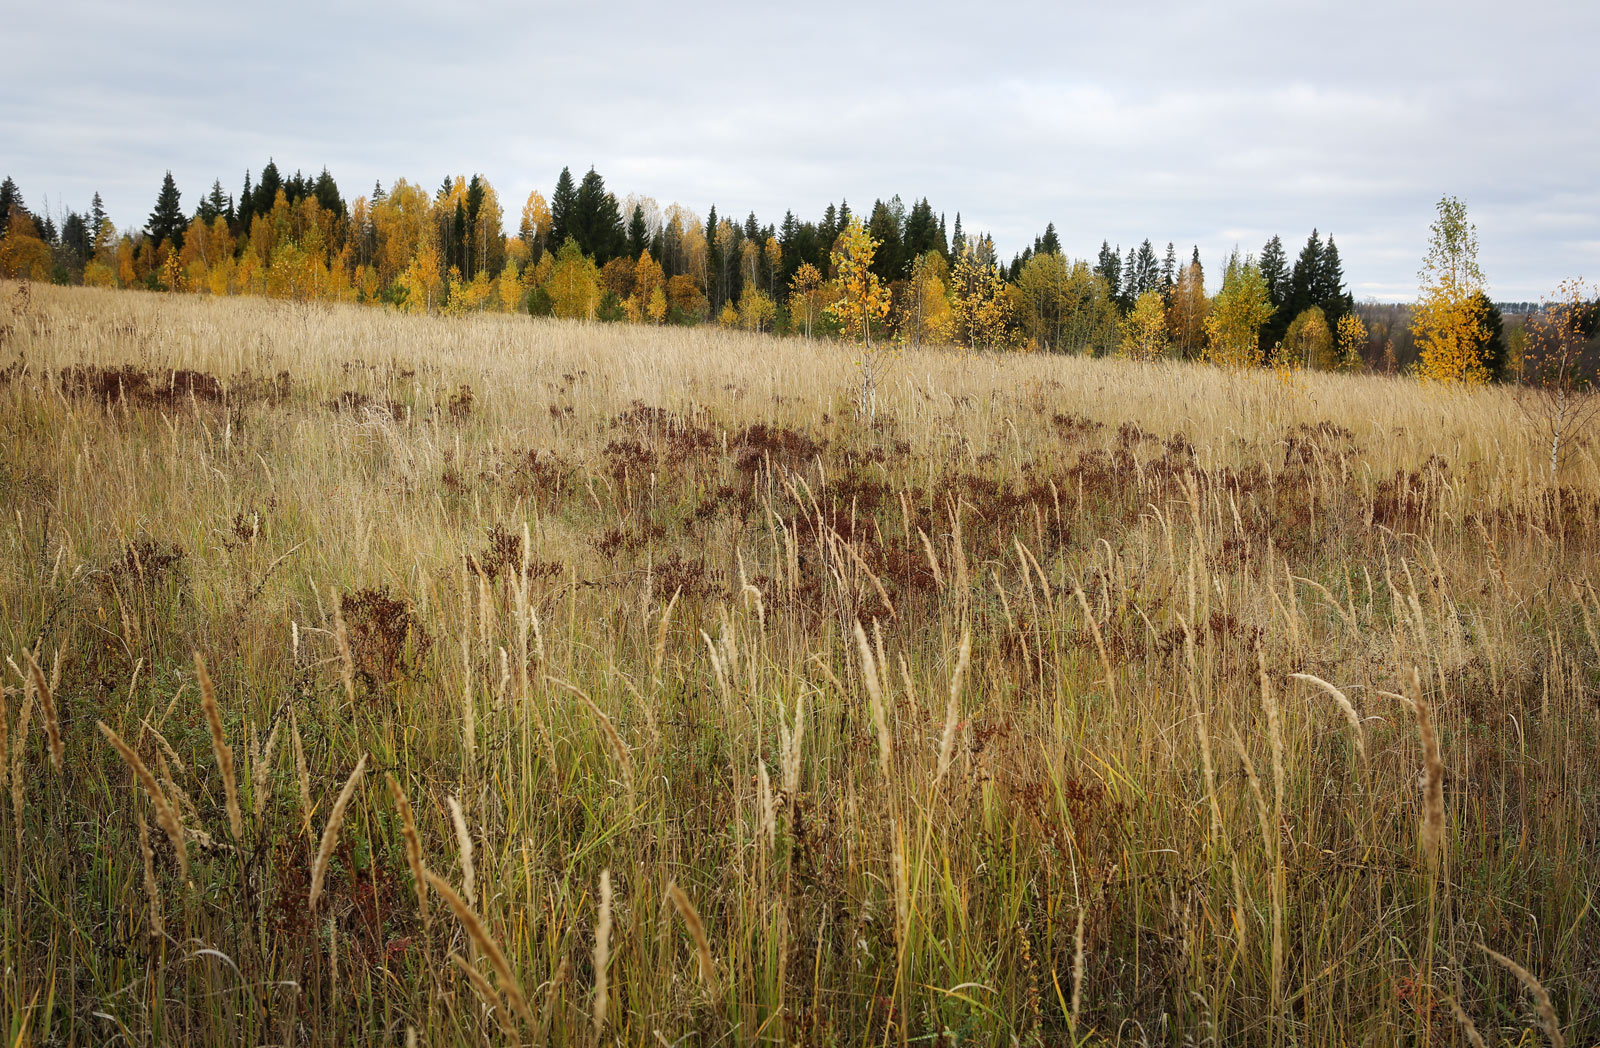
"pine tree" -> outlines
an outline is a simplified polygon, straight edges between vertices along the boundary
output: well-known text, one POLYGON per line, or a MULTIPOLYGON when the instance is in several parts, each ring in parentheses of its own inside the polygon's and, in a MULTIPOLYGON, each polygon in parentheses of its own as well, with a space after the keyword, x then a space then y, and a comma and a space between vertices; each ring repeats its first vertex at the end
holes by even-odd
POLYGON ((1165 294, 1169 293, 1176 283, 1176 259, 1174 243, 1169 242, 1167 246, 1162 267, 1160 290, 1165 294))
POLYGON ((187 227, 187 221, 181 209, 181 195, 169 170, 165 175, 155 208, 149 216, 147 230, 154 244, 158 246, 164 242, 170 242, 174 248, 181 247, 183 235, 187 227))
POLYGON ((955 219, 953 236, 951 242, 951 256, 959 258, 965 254, 966 240, 962 229, 961 214, 957 212, 955 219))
POLYGON ((569 168, 564 167, 557 181, 550 203, 551 224, 548 243, 551 250, 558 251, 566 240, 574 236, 573 226, 576 219, 577 194, 575 185, 569 168))

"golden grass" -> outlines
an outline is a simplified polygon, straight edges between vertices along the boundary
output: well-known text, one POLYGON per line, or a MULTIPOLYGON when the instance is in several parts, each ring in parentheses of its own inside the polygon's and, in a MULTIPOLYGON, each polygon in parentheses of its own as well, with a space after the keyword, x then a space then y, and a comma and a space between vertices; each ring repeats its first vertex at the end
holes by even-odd
POLYGON ((1558 493, 1506 390, 1446 390, 1383 377, 1239 373, 1189 365, 909 350, 877 383, 877 423, 861 418, 848 348, 716 331, 594 326, 491 316, 461 322, 267 302, 34 288, 24 306, 4 284, 0 305, 0 651, 62 653, 49 674, 18 654, 0 700, 0 765, 14 829, 0 835, 0 1013, 37 1043, 217 1044, 414 1042, 577 1044, 1263 1044, 1514 1043, 1524 985, 1546 1039, 1600 1040, 1592 887, 1600 764, 1600 447, 1579 443, 1558 493), (1541 974, 1544 996, 1474 944, 1481 939, 1541 974), (384 773, 389 797, 358 789, 364 770, 384 773), (459 920, 429 920, 429 884, 459 920), (280 732, 295 769, 274 772, 280 732), (225 397, 176 369, 218 377, 225 397), (459 891, 429 872, 461 867, 459 891), (682 968, 686 930, 701 976, 682 968), (141 826, 145 794, 162 834, 141 826))

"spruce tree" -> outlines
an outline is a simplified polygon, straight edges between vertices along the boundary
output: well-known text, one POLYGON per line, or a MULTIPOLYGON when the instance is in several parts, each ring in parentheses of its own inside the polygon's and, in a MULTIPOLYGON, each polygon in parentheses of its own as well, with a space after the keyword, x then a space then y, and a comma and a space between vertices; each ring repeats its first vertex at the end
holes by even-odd
POLYGON ((246 170, 244 182, 239 198, 237 213, 237 218, 241 231, 248 232, 250 222, 254 212, 254 194, 250 172, 246 170))
POLYGON ((1038 241, 1035 254, 1061 254, 1062 249, 1059 237, 1053 222, 1049 222, 1043 235, 1038 241))
POLYGON ((9 233, 10 222, 13 209, 20 210, 25 216, 26 212, 19 189, 11 177, 7 176, 0 184, 0 238, 5 238, 9 233))
POLYGON ((1344 278, 1339 253, 1331 233, 1323 246, 1314 285, 1314 303, 1322 308, 1330 328, 1335 330, 1339 320, 1353 310, 1353 298, 1344 290, 1344 278))
POLYGON ((147 230, 153 243, 158 246, 164 242, 170 242, 174 248, 181 247, 183 235, 187 227, 187 221, 181 209, 181 195, 169 170, 165 175, 155 208, 149 216, 147 230))
POLYGON ((92 199, 89 219, 90 225, 90 243, 91 251, 98 246, 99 239, 102 229, 108 220, 108 216, 104 208, 101 196, 97 190, 92 199))
POLYGON ((573 235, 577 198, 576 188, 569 168, 564 167, 559 177, 550 201, 551 218, 549 242, 550 250, 556 251, 573 235))
POLYGON ((342 217, 345 213, 345 205, 335 181, 326 167, 324 167, 312 186, 312 193, 321 208, 342 217))
POLYGON ((1121 280, 1122 267, 1121 263, 1120 248, 1112 248, 1107 241, 1103 240, 1095 269, 1096 274, 1105 280, 1109 295, 1112 299, 1120 300, 1121 280))
POLYGON ((887 283, 902 276, 900 232, 889 206, 880 200, 875 202, 868 225, 868 232, 878 244, 870 270, 887 283))
POLYGON ((1176 282, 1176 262, 1175 247, 1173 243, 1169 242, 1166 248, 1161 274, 1161 289, 1164 294, 1170 292, 1176 282))
POLYGON ((255 214, 268 215, 274 206, 277 194, 284 187, 281 174, 274 161, 270 158, 263 171, 254 194, 252 210, 255 214))
POLYGON ((1503 316, 1498 308, 1481 289, 1472 297, 1482 319, 1481 324, 1483 336, 1479 344, 1479 355, 1490 382, 1505 381, 1508 361, 1508 349, 1504 334, 1503 316))
POLYGON ((955 219, 953 236, 951 242, 951 254, 953 258, 959 258, 964 252, 966 244, 965 237, 962 229, 961 214, 957 212, 955 219))
POLYGON ((1288 268, 1286 258, 1280 237, 1275 234, 1265 245, 1260 257, 1259 266, 1272 305, 1281 311, 1288 292, 1288 268))
POLYGON ((637 260, 648 247, 648 231, 642 205, 636 203, 629 220, 627 239, 627 255, 632 259, 637 260))

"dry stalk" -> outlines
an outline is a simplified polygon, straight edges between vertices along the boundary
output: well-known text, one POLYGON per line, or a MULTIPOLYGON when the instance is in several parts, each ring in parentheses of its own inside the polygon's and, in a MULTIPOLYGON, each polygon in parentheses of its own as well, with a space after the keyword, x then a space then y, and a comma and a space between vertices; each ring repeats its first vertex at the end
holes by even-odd
POLYGON ((325 827, 313 867, 309 895, 309 908, 314 911, 321 895, 328 861, 337 842, 338 835, 348 806, 364 771, 367 757, 364 753, 338 796, 325 827))
POLYGON ((594 1037, 598 1038, 605 1025, 608 1002, 608 971, 610 940, 612 928, 612 890, 609 869, 604 869, 601 874, 599 882, 599 902, 593 954, 594 986, 594 995, 592 1019, 594 1037))
POLYGON ((291 705, 290 711, 291 740, 292 740, 303 825, 308 838, 312 836, 311 815, 313 808, 310 793, 310 782, 302 737, 299 731, 295 709, 291 705))
POLYGON ((212 682, 207 671, 204 660, 199 652, 194 652, 194 662, 201 693, 201 703, 209 724, 212 748, 223 780, 226 807, 231 832, 235 840, 243 840, 242 814, 239 805, 232 750, 227 742, 212 682))
POLYGON ((181 824, 176 813, 146 765, 134 750, 125 743, 117 733, 102 721, 97 721, 97 726, 137 777, 155 807, 158 824, 166 833, 176 853, 181 879, 187 882, 189 878, 188 855, 181 824))
POLYGON ((146 819, 141 815, 137 821, 138 835, 143 867, 143 877, 150 922, 149 934, 151 938, 160 938, 165 932, 153 862, 153 853, 149 843, 148 829, 146 819))
MULTIPOLYGON (((44 717, 51 761, 57 773, 61 774, 64 747, 60 732, 57 712, 51 687, 32 652, 24 651, 25 656, 44 717)), ((56 662, 59 666, 59 652, 56 662)))
POLYGON ((1342 691, 1322 679, 1310 674, 1292 673, 1289 677, 1314 685, 1333 698, 1342 711, 1354 734, 1358 752, 1362 759, 1366 758, 1365 740, 1360 718, 1352 703, 1342 691))
POLYGON ((468 904, 475 907, 477 903, 476 881, 472 839, 460 804, 456 797, 449 797, 447 803, 458 845, 459 859, 463 877, 463 892, 468 904))
POLYGON ((611 720, 583 690, 567 682, 554 677, 546 677, 548 681, 573 693, 581 700, 598 722, 617 763, 626 794, 628 810, 632 810, 634 806, 634 771, 630 753, 611 720))
POLYGON ((506 1012, 497 1006, 499 996, 486 978, 458 953, 452 952, 448 958, 458 968, 471 984, 485 1007, 493 1011, 502 1030, 506 1035, 514 1040, 517 1033, 507 1020, 506 1012))
POLYGON ((1564 1048, 1565 1044, 1558 1017, 1548 992, 1536 977, 1520 964, 1480 943, 1478 947, 1492 959, 1507 969, 1527 988, 1534 999, 1540 1024, 1553 1048, 1564 1048))
POLYGON ((957 663, 951 677, 945 721, 941 737, 935 785, 942 781, 949 769, 953 755, 955 740, 959 722, 961 690, 964 676, 969 664, 971 641, 969 628, 964 628, 958 651, 957 663))
POLYGON ((427 883, 424 875, 426 869, 423 862, 420 838, 416 825, 412 806, 392 773, 386 773, 387 784, 401 819, 401 831, 404 842, 407 863, 413 877, 419 916, 426 928, 428 924, 427 883))
POLYGON ((1471 1048, 1487 1048, 1486 1043, 1473 1021, 1462 1008, 1454 996, 1446 996, 1446 1001, 1455 1019, 1460 1026, 1471 1048))
POLYGON ((275 719, 264 748, 257 756, 252 769, 252 778, 254 799, 253 813, 258 820, 264 813, 268 797, 273 758, 280 735, 283 720, 275 719))
POLYGON ((1421 690, 1419 672, 1414 667, 1411 671, 1410 687, 1417 726, 1424 750, 1424 821, 1421 837, 1421 848, 1424 860, 1430 868, 1437 867, 1442 854, 1444 837, 1443 766, 1438 738, 1432 722, 1432 706, 1421 690))
POLYGON ((517 1015, 530 1025, 533 1021, 520 985, 515 976, 505 955, 489 935, 474 911, 450 886, 444 879, 429 871, 424 874, 428 883, 440 896, 462 924, 475 948, 488 959, 498 978, 501 993, 517 1015))
POLYGON ((718 995, 718 986, 711 952, 700 915, 685 893, 673 882, 667 886, 666 895, 678 912, 696 945, 700 976, 710 996, 715 999, 718 995))
POLYGON ((879 674, 873 651, 858 619, 853 626, 863 667, 863 676, 869 696, 870 707, 878 741, 880 770, 886 782, 891 776, 892 754, 892 737, 888 727, 879 674))
POLYGON ((1074 592, 1089 628, 1106 676, 1106 682, 1110 700, 1114 705, 1117 699, 1115 675, 1108 655, 1098 623, 1089 607, 1086 596, 1080 586, 1074 584, 1074 592))

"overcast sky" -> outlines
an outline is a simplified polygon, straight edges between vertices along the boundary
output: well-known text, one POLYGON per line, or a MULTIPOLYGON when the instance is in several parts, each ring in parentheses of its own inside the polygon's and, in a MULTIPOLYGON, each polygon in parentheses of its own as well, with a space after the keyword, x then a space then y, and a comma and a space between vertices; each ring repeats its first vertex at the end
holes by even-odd
POLYGON ((1188 3, 700 3, 311 3, 242 4, 60 0, 9 6, 0 91, 0 173, 14 176, 30 207, 85 209, 97 188, 119 228, 143 224, 170 167, 189 211, 217 177, 231 194, 272 155, 286 172, 331 169, 348 199, 401 176, 434 189, 447 173, 483 172, 496 187, 513 225, 531 188, 549 194, 561 167, 597 168, 613 191, 778 223, 786 208, 813 219, 840 197, 863 211, 878 197, 922 198, 970 231, 990 230, 1007 259, 1053 220, 1069 255, 1092 256, 1101 243, 1199 246, 1213 289, 1219 261, 1235 244, 1252 253, 1277 232, 1293 257, 1314 226, 1335 235, 1356 298, 1409 299, 1439 196, 1460 196, 1480 231, 1480 262, 1497 300, 1535 299, 1569 275, 1600 278, 1600 120, 1597 109, 1600 2, 1311 3, 1192 0, 1188 3))

